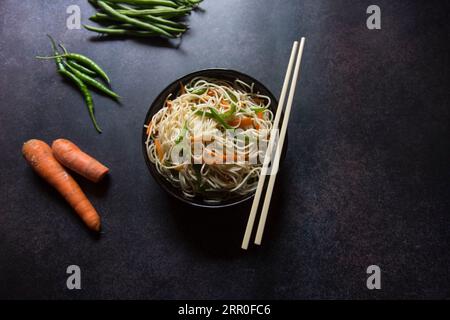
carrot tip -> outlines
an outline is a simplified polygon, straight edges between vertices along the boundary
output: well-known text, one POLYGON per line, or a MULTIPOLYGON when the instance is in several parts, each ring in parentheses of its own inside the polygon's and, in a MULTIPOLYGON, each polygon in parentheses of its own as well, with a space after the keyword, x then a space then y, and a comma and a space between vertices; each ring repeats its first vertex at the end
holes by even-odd
POLYGON ((92 226, 92 230, 97 231, 95 232, 101 233, 101 225, 100 221, 97 223, 96 223, 92 226))

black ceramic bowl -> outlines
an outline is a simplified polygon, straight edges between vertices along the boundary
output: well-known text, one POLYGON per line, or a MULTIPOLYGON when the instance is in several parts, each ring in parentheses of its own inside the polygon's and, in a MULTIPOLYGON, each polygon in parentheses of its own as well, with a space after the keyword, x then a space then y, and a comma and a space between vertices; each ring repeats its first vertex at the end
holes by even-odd
MULTIPOLYGON (((170 93, 174 98, 179 94, 180 86, 180 82, 185 84, 195 77, 205 77, 231 81, 239 79, 249 84, 254 83, 254 91, 270 97, 272 101, 271 106, 271 110, 275 113, 278 103, 276 99, 270 91, 261 83, 252 77, 237 71, 224 69, 207 69, 191 73, 180 78, 174 81, 164 89, 154 101, 150 107, 145 118, 144 125, 148 124, 152 117, 162 108, 166 98, 170 93)), ((151 174, 159 185, 172 196, 182 201, 191 205, 210 208, 220 208, 235 205, 246 201, 254 197, 254 193, 248 194, 244 196, 240 196, 228 197, 220 202, 209 202, 200 197, 188 198, 184 196, 180 189, 173 185, 158 173, 154 164, 148 158, 145 144, 146 140, 146 130, 143 126, 142 137, 142 143, 144 158, 151 174)), ((286 139, 283 150, 282 158, 286 151, 287 139, 286 139)))

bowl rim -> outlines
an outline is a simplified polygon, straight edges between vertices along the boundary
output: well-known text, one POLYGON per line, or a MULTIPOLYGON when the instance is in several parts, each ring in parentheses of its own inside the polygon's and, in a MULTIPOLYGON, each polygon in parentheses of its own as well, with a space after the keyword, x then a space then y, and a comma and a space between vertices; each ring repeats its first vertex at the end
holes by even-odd
MULTIPOLYGON (((173 197, 185 203, 195 207, 208 208, 224 208, 234 206, 246 202, 254 197, 255 191, 240 199, 226 203, 210 204, 197 202, 184 197, 170 189, 166 183, 169 183, 153 169, 154 165, 150 160, 147 153, 146 142, 147 138, 145 125, 146 126, 149 120, 152 115, 155 103, 161 99, 166 97, 170 88, 180 82, 184 82, 187 80, 200 76, 204 73, 217 72, 226 72, 235 75, 239 80, 239 76, 242 76, 252 80, 255 85, 268 93, 272 100, 272 110, 275 111, 278 107, 278 100, 268 88, 261 82, 257 79, 245 73, 233 69, 223 68, 207 68, 192 72, 178 78, 167 85, 156 97, 150 105, 147 111, 142 128, 142 149, 144 158, 148 169, 153 178, 162 189, 173 197)), ((287 142, 287 135, 282 153, 282 158, 284 158, 283 154, 286 152, 287 142)))

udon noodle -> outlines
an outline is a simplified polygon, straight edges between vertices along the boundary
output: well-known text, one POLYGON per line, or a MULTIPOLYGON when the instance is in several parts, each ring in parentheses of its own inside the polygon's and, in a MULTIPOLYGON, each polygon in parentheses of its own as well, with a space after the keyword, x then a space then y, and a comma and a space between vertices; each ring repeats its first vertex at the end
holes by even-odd
POLYGON ((186 197, 202 196, 205 201, 219 201, 230 196, 247 195, 255 190, 261 170, 264 151, 260 145, 267 144, 272 126, 273 114, 270 109, 271 99, 254 91, 254 84, 250 85, 238 79, 232 82, 206 78, 195 78, 185 85, 181 84, 180 94, 173 99, 169 94, 162 108, 155 114, 147 126, 147 137, 146 144, 148 157, 162 176, 182 191, 186 197), (185 146, 181 153, 185 156, 183 162, 173 161, 173 154, 179 154, 180 146, 185 146), (192 152, 194 144, 200 153, 192 152), (238 132, 240 138, 229 134, 238 132), (222 149, 216 147, 222 145, 222 149))

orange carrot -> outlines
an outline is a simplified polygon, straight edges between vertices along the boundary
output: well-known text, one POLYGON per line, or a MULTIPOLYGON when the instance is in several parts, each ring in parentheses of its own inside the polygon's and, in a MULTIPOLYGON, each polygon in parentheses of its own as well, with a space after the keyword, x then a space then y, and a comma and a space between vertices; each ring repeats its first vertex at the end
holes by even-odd
POLYGON ((147 137, 150 133, 152 128, 153 123, 151 120, 147 127, 146 133, 147 137))
POLYGON ((239 118, 235 118, 227 123, 232 126, 237 126, 239 123, 239 126, 240 128, 248 126, 250 126, 254 123, 253 122, 252 118, 243 116, 245 117, 239 118))
POLYGON ((89 180, 95 182, 99 182, 109 171, 109 169, 98 161, 89 155, 80 150, 75 144, 68 140, 64 139, 58 139, 53 142, 52 147, 53 155, 61 164, 79 174, 89 180))
POLYGON ((164 152, 161 144, 158 139, 155 139, 154 142, 156 150, 158 157, 160 160, 161 161, 163 160, 164 156, 164 152))
POLYGON ((23 145, 22 152, 25 158, 36 173, 39 175, 57 190, 72 207, 89 228, 96 231, 100 231, 101 224, 99 215, 76 182, 54 157, 52 153, 52 149, 43 141, 33 139, 28 141, 23 145))
MULTIPOLYGON (((257 118, 262 119, 263 119, 263 112, 257 112, 257 118)), ((255 128, 255 129, 259 130, 260 128, 260 126, 256 121, 254 126, 255 128)))
POLYGON ((222 106, 223 106, 225 110, 228 110, 230 107, 230 103, 227 101, 223 99, 222 99, 220 103, 221 105, 222 106))
POLYGON ((243 117, 241 121, 240 127, 241 125, 241 127, 244 126, 250 126, 254 123, 253 122, 252 118, 248 117, 243 117))

